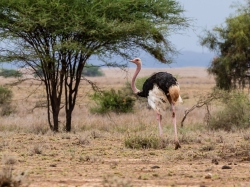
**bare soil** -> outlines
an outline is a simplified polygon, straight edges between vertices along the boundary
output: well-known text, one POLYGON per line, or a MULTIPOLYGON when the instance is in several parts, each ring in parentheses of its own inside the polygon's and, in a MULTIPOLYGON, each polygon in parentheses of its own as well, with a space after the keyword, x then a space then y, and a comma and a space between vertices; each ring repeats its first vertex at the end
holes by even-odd
MULTIPOLYGON (((181 149, 174 150, 173 137, 173 130, 170 119, 165 119, 167 124, 164 128, 164 136, 170 141, 165 149, 127 149, 124 144, 127 134, 139 133, 130 131, 137 124, 139 130, 142 122, 148 129, 148 134, 158 134, 154 110, 143 109, 133 114, 116 116, 112 114, 113 120, 107 120, 108 117, 103 117, 88 113, 86 109, 80 105, 84 100, 86 90, 85 83, 80 94, 79 105, 75 114, 75 125, 73 133, 61 133, 55 134, 49 131, 44 134, 31 132, 24 132, 21 128, 28 123, 33 125, 42 123, 46 125, 46 112, 39 110, 32 112, 22 113, 19 106, 19 116, 0 117, 0 127, 3 123, 5 128, 0 128, 0 155, 3 159, 0 165, 0 170, 4 168, 8 160, 15 158, 16 162, 13 167, 12 177, 22 177, 22 186, 37 187, 54 187, 61 186, 96 187, 102 186, 109 187, 166 187, 170 186, 191 187, 209 187, 228 186, 245 187, 250 186, 250 130, 231 132, 218 131, 216 132, 208 130, 203 123, 204 112, 196 111, 187 120, 183 128, 178 126, 181 149), (83 121, 94 126, 85 130, 79 130, 83 121), (21 125, 20 130, 8 128, 15 123, 21 125), (125 131, 113 129, 122 129, 124 125, 125 131)), ((178 119, 179 123, 185 109, 191 107, 195 102, 197 97, 210 91, 215 84, 213 78, 208 76, 204 68, 170 68, 165 70, 147 69, 142 70, 140 76, 146 76, 158 71, 167 71, 177 76, 181 86, 182 93, 185 97, 184 103, 177 107, 178 119)), ((128 74, 117 69, 105 69, 105 77, 90 79, 102 88, 120 88, 126 81, 130 82, 134 69, 130 69, 128 74)), ((31 84, 23 83, 14 89, 16 101, 25 96, 21 90, 29 89, 31 84)), ((37 96, 30 98, 29 105, 38 100, 37 96)), ((11 80, 0 79, 6 83, 11 80)))

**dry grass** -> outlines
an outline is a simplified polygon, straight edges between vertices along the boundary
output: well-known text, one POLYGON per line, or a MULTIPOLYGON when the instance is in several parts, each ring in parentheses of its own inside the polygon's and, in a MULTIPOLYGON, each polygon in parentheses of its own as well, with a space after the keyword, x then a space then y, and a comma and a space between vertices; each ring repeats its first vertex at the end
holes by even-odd
MULTIPOLYGON (((158 128, 155 113, 147 107, 146 102, 140 100, 136 104, 134 113, 101 115, 92 114, 88 111, 91 104, 87 94, 92 93, 91 87, 84 82, 81 83, 78 100, 73 116, 73 129, 71 133, 64 133, 54 134, 48 129, 46 108, 34 108, 45 100, 45 94, 43 88, 35 81, 28 81, 12 88, 14 95, 14 102, 17 112, 9 116, 0 117, 0 156, 10 153, 14 154, 17 162, 13 168, 13 173, 28 172, 29 186, 120 186, 239 186, 250 185, 249 171, 248 166, 250 160, 249 145, 250 129, 240 132, 211 131, 206 128, 204 121, 206 110, 201 108, 190 113, 185 122, 183 128, 178 127, 182 149, 175 151, 173 143, 174 137, 170 111, 163 116, 164 136, 162 147, 141 148, 137 149, 126 148, 125 142, 128 138, 143 137, 158 137, 158 128), (230 165, 233 169, 229 172, 221 169, 223 165, 230 165), (211 172, 211 178, 207 179, 207 174, 211 172), (29 95, 36 89, 35 94, 29 95), (219 164, 214 164, 215 159, 219 164)), ((165 70, 178 76, 184 103, 177 106, 177 123, 179 125, 186 109, 192 107, 200 96, 210 92, 215 83, 213 78, 208 77, 204 68, 181 68, 169 69, 165 70)), ((117 69, 105 69, 105 77, 90 79, 103 89, 120 88, 128 81, 130 81, 134 70, 130 70, 127 74, 117 69)), ((140 76, 149 75, 160 70, 152 69, 143 69, 140 76)), ((4 79, 0 77, 1 84, 12 83, 15 79, 4 79)), ((62 127, 65 122, 63 110, 59 120, 62 127)), ((9 158, 9 162, 15 161, 9 158)), ((2 168, 5 163, 1 163, 2 168)))

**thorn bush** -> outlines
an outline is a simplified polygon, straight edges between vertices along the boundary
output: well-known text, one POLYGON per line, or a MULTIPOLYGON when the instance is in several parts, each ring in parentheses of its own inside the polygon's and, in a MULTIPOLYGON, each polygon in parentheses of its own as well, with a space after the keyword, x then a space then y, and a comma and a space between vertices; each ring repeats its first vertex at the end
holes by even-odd
POLYGON ((242 129, 249 128, 250 126, 250 111, 249 109, 250 105, 250 101, 249 96, 241 92, 238 92, 235 91, 231 92, 225 92, 225 94, 221 99, 221 100, 224 105, 223 109, 212 115, 210 120, 209 121, 209 128, 214 129, 222 129, 228 131, 232 131, 236 129, 242 129))
POLYGON ((116 91, 113 89, 112 89, 108 91, 99 92, 95 92, 91 97, 92 100, 95 101, 96 105, 89 110, 94 113, 101 113, 101 114, 109 112, 123 113, 132 112, 135 100, 130 96, 125 95, 121 90, 116 91))

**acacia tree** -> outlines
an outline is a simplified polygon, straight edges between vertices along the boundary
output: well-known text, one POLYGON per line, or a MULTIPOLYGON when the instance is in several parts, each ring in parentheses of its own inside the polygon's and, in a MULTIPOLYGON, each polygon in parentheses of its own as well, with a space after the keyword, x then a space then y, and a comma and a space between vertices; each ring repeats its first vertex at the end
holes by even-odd
POLYGON ((3 44, 1 50, 1 61, 17 62, 29 67, 35 71, 40 70, 36 74, 45 85, 47 96, 48 120, 50 127, 53 131, 59 131, 59 125, 58 119, 60 110, 64 107, 66 115, 66 131, 70 131, 72 115, 75 105, 82 72, 85 65, 91 56, 96 55, 107 58, 115 54, 127 58, 138 49, 143 49, 160 61, 164 63, 169 63, 169 54, 175 50, 167 40, 168 35, 176 30, 187 26, 187 19, 182 15, 183 10, 179 3, 174 0, 102 0, 104 1, 96 0, 0 0, 0 40, 3 44))
POLYGON ((219 88, 228 90, 238 88, 245 88, 247 85, 250 86, 250 28, 250 1, 248 1, 248 6, 239 7, 237 14, 226 19, 224 26, 216 27, 211 31, 206 31, 204 37, 201 37, 201 45, 208 47, 209 49, 218 53, 218 57, 214 58, 211 63, 210 67, 208 69, 208 73, 215 75, 216 83, 219 88))

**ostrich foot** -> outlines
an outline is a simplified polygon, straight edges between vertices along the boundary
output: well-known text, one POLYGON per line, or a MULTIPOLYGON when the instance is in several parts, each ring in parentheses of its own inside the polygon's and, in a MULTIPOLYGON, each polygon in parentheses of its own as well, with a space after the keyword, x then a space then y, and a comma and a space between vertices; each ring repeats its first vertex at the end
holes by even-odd
POLYGON ((181 146, 179 142, 180 141, 175 141, 175 150, 178 150, 176 149, 181 148, 181 146))

